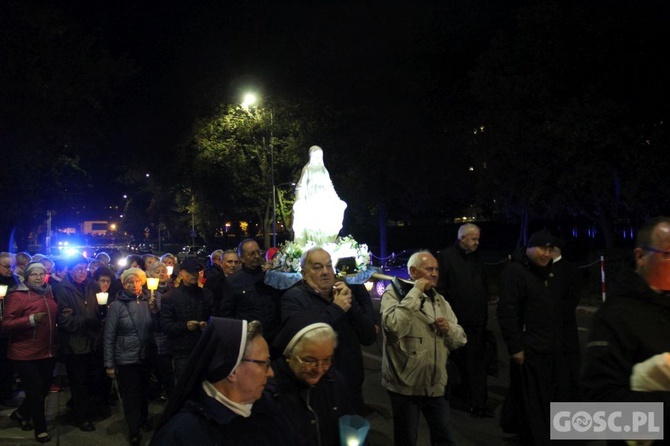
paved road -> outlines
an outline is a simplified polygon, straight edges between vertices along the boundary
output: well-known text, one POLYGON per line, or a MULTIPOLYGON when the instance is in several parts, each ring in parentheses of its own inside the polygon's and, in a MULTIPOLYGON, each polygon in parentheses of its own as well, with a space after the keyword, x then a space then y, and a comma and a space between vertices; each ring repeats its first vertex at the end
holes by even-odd
MULTIPOLYGON (((126 426, 118 407, 112 409, 112 416, 102 421, 96 423, 97 431, 88 433, 80 431, 68 421, 69 412, 65 405, 70 393, 66 392, 52 393, 48 396, 47 410, 52 440, 49 444, 69 446, 117 446, 127 444, 126 426)), ((382 340, 380 335, 377 343, 364 349, 366 376, 364 395, 366 402, 375 410, 368 417, 371 423, 369 438, 369 446, 385 446, 392 445, 392 420, 389 400, 385 390, 380 386, 381 352, 382 340)), ((515 437, 503 434, 498 425, 498 420, 490 418, 486 419, 473 418, 466 412, 452 409, 452 426, 458 445, 491 446, 509 446, 518 444, 515 437)), ((500 372, 498 377, 489 377, 489 407, 498 414, 506 393, 508 381, 507 357, 495 317, 495 307, 491 305, 489 326, 497 336, 500 362, 500 372)), ((32 432, 23 432, 8 418, 13 409, 0 406, 0 446, 17 445, 36 445, 32 432)), ((430 445, 427 427, 422 417, 418 445, 430 445)), ((158 403, 150 403, 150 416, 156 423, 165 405, 158 403)), ((579 314, 580 327, 587 327, 590 313, 583 309, 579 314)), ((152 432, 145 432, 142 444, 148 444, 152 432)), ((586 328, 580 328, 580 337, 584 342, 587 333, 586 328)), ((595 442, 589 445, 597 446, 601 443, 595 442)), ((377 307, 379 301, 373 301, 377 307)))

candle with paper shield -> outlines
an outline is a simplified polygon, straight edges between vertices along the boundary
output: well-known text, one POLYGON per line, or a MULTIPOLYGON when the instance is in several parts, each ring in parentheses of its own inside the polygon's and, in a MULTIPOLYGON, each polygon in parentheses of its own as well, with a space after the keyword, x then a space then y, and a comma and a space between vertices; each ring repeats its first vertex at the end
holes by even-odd
POLYGON ((157 290, 159 283, 159 278, 155 278, 151 277, 153 278, 147 278, 147 287, 151 292, 151 298, 155 297, 154 296, 154 291, 157 290))
POLYGON ((174 270, 174 266, 170 265, 167 265, 166 267, 168 276, 172 276, 172 274, 174 270))
POLYGON ((100 292, 95 294, 97 299, 98 305, 107 305, 108 299, 108 293, 106 292, 100 292))
POLYGON ((339 420, 339 424, 340 442, 341 446, 359 446, 364 444, 366 438, 370 427, 370 422, 366 419, 358 415, 344 415, 339 420))

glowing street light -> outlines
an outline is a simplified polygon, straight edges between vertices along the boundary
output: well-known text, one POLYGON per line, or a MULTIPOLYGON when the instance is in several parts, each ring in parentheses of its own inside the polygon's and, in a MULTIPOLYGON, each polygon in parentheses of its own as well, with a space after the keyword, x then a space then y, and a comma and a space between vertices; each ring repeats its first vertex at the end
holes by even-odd
POLYGON ((257 98, 256 94, 252 93, 247 93, 246 95, 245 93, 241 106, 246 110, 251 106, 252 106, 257 103, 257 98))

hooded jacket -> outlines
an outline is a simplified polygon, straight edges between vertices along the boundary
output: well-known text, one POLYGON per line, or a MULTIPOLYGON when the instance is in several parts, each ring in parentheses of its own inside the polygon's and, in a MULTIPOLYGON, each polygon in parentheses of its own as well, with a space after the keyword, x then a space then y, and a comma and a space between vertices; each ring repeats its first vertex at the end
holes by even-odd
POLYGON ((1 324, 2 332, 9 335, 8 359, 17 360, 35 360, 55 357, 57 353, 57 334, 56 322, 58 311, 58 307, 53 297, 51 287, 47 284, 44 295, 28 288, 25 284, 21 283, 5 298, 4 318, 1 324), (30 315, 41 312, 46 313, 46 317, 42 322, 31 325, 30 315))
POLYGON ((142 290, 140 297, 130 296, 124 291, 119 292, 116 299, 108 308, 103 337, 104 364, 106 368, 113 368, 118 365, 123 365, 141 363, 144 359, 141 354, 143 346, 149 342, 158 322, 157 314, 151 312, 148 302, 150 295, 148 290, 142 290))
POLYGON ((448 377, 446 367, 449 351, 465 345, 467 341, 465 333, 450 306, 439 293, 426 294, 413 286, 404 296, 399 297, 393 284, 387 287, 382 297, 381 308, 384 339, 384 347, 382 361, 382 386, 391 391, 403 395, 437 397, 443 396, 448 377), (445 317, 449 324, 449 330, 445 335, 435 329, 434 323, 437 317, 445 317))

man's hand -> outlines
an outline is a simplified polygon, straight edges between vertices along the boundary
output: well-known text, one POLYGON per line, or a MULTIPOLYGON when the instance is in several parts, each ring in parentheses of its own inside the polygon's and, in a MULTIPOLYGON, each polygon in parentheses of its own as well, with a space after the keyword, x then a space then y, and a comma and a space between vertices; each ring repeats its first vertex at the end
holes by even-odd
POLYGON ((429 280, 424 278, 420 278, 415 281, 414 286, 415 287, 421 291, 422 293, 432 288, 432 286, 429 280))
POLYGON ((106 368, 106 372, 107 376, 111 379, 115 379, 116 375, 115 374, 115 368, 106 368))
POLYGON ((512 360, 516 363, 520 365, 523 365, 525 361, 525 356, 524 351, 521 351, 511 355, 512 360))
POLYGON ((337 305, 341 308, 346 312, 351 308, 352 296, 351 289, 348 288, 344 282, 340 281, 336 282, 333 288, 333 303, 337 305))
POLYGON ((200 327, 200 323, 198 321, 192 320, 191 321, 187 321, 186 326, 189 331, 194 331, 200 327))
POLYGON ((435 325, 436 329, 440 331, 441 333, 446 334, 449 330, 449 324, 446 318, 442 317, 439 317, 435 319, 435 325))
POLYGON ((38 324, 42 322, 45 318, 46 316, 46 312, 40 312, 38 313, 34 313, 33 316, 35 323, 38 324))
POLYGON ((207 326, 207 322, 205 321, 200 321, 199 323, 199 327, 201 330, 205 330, 207 326))

